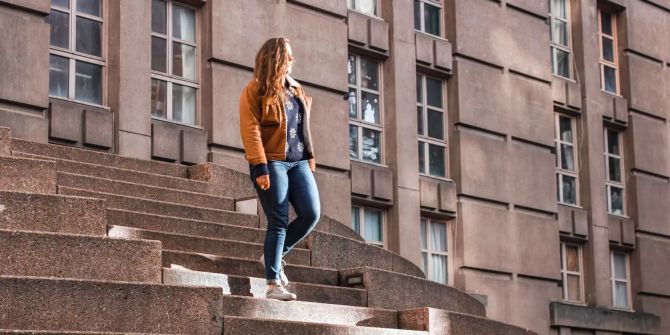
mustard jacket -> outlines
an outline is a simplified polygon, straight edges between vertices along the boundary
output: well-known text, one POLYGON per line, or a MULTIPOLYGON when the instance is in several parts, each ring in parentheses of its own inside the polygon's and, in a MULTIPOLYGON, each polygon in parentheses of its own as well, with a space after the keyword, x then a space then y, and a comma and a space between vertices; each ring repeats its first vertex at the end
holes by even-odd
MULTIPOLYGON (((268 160, 285 160, 285 152, 287 132, 285 105, 276 96, 259 96, 258 92, 259 84, 256 79, 252 79, 243 90, 240 97, 239 111, 240 125, 240 134, 245 151, 245 157, 252 166, 267 164, 268 160)), ((310 114, 312 98, 305 95, 304 91, 300 84, 288 75, 287 78, 290 88, 301 102, 304 107, 304 120, 303 129, 310 169, 315 170, 315 163, 310 125, 310 114)))

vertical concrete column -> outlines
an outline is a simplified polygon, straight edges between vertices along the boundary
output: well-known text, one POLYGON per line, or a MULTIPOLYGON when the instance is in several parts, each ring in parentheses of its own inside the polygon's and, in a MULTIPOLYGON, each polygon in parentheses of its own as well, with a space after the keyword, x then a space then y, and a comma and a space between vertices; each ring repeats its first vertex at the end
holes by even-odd
POLYGON ((109 1, 110 20, 109 31, 110 58, 109 63, 109 100, 111 109, 115 115, 116 147, 120 155, 145 159, 149 159, 151 154, 151 120, 150 115, 151 95, 150 82, 151 68, 151 1, 121 0, 109 1))
POLYGON ((416 138, 417 131, 416 108, 416 84, 414 79, 416 72, 413 21, 413 3, 409 1, 381 1, 382 16, 394 28, 390 30, 390 56, 383 64, 384 137, 386 161, 394 173, 394 195, 395 203, 388 213, 388 248, 419 265, 420 263, 420 200, 417 145, 416 138))

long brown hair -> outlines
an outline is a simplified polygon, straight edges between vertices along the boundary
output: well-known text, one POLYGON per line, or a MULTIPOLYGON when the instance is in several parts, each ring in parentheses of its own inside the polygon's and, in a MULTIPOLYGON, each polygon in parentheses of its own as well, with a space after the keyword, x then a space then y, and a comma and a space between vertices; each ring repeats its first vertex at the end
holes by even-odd
POLYGON ((254 71, 254 75, 259 83, 259 95, 276 96, 283 102, 286 98, 282 80, 287 73, 289 62, 289 58, 287 46, 289 39, 282 37, 268 39, 262 46, 256 55, 254 71))

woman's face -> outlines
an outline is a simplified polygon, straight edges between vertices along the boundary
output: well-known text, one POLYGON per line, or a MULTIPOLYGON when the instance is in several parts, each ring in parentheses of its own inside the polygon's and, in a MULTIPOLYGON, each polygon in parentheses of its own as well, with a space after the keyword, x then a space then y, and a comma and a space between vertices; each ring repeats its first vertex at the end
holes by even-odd
POLYGON ((288 56, 288 61, 289 59, 287 70, 287 74, 290 74, 292 71, 292 69, 294 61, 292 50, 290 44, 286 43, 286 47, 288 56))

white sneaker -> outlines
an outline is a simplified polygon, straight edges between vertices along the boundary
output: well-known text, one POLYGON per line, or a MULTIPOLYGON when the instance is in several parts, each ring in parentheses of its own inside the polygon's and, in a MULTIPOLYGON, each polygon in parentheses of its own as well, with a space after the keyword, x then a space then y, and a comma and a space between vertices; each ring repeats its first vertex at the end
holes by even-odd
POLYGON ((296 300, 297 298, 295 294, 288 291, 285 287, 281 285, 277 285, 272 289, 267 291, 266 294, 266 298, 270 299, 274 299, 288 301, 296 300))
MULTIPOLYGON (((286 275, 285 276, 284 267, 286 266, 286 262, 282 259, 281 262, 282 266, 282 270, 280 272, 280 277, 281 285, 286 286, 289 284, 289 281, 286 275)), ((264 255, 262 255, 259 260, 259 261, 263 266, 265 265, 264 260, 264 255)))

